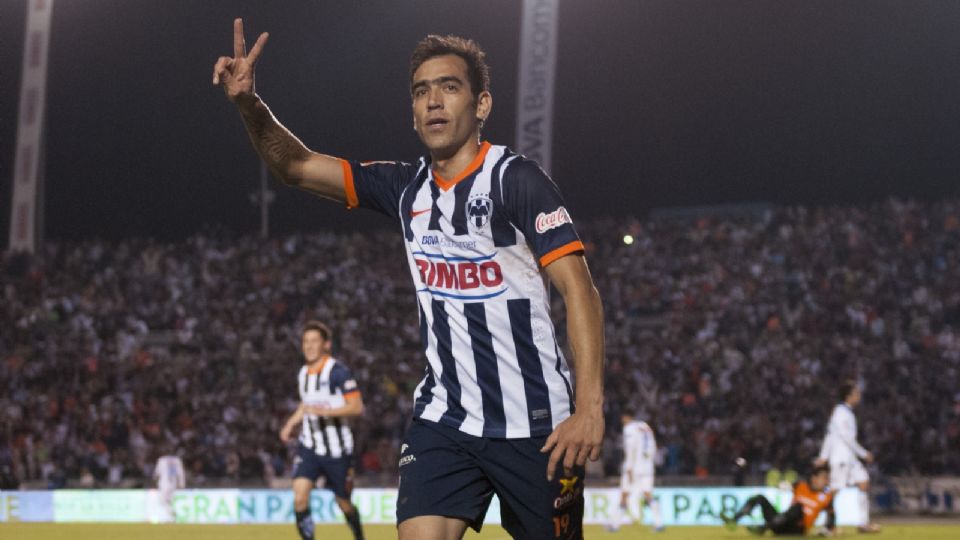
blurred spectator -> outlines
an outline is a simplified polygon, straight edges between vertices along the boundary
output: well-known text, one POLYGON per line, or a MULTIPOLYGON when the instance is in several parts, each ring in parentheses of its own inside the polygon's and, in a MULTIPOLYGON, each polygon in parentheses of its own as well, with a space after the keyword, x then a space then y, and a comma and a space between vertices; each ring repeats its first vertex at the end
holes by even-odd
POLYGON ((14 475, 12 466, 8 463, 3 463, 0 467, 0 490, 15 490, 19 489, 20 483, 14 475))

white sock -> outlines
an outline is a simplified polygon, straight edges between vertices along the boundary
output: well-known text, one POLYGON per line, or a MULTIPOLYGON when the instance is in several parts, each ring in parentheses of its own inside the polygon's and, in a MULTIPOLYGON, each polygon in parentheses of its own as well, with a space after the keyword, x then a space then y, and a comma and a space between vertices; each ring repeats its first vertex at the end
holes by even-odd
POLYGON ((615 508, 613 512, 613 517, 610 526, 614 528, 619 528, 621 524, 622 516, 622 507, 618 504, 615 508))
POLYGON ((861 516, 861 525, 868 525, 870 522, 870 505, 869 496, 866 492, 862 491, 858 491, 858 500, 860 508, 861 516))
POLYGON ((659 502, 654 499, 648 500, 648 504, 652 513, 653 523, 655 528, 659 528, 663 525, 659 502))

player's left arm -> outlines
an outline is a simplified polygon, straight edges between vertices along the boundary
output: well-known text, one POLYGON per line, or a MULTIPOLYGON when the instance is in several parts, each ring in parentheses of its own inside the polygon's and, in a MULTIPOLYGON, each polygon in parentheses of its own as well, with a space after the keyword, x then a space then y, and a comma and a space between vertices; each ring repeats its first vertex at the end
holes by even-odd
POLYGON ((851 412, 845 418, 840 421, 840 429, 836 429, 835 436, 853 452, 857 457, 868 461, 872 460, 872 456, 869 451, 859 444, 856 438, 856 431, 855 418, 851 412))
POLYGON ((633 466, 636 461, 637 447, 635 435, 628 435, 625 431, 623 444, 624 448, 623 468, 623 472, 626 476, 629 482, 633 482, 633 466))
POLYGON ((551 481, 557 464, 562 458, 564 468, 585 465, 587 458, 595 462, 599 457, 604 431, 603 402, 603 382, 604 347, 602 302, 592 279, 584 257, 578 253, 560 257, 546 266, 546 273, 563 298, 566 307, 568 341, 572 350, 576 384, 576 408, 574 414, 559 424, 549 437, 541 451, 550 453, 547 471, 547 479, 551 481))
POLYGON ((177 458, 177 484, 178 488, 183 489, 186 487, 185 482, 185 469, 181 458, 177 458))
POLYGON ((345 395, 345 403, 342 407, 329 408, 318 406, 307 406, 305 411, 309 414, 313 414, 325 417, 350 417, 363 415, 364 406, 361 394, 358 390, 345 395))
POLYGON ((836 531, 836 516, 834 508, 833 500, 831 499, 830 503, 824 510, 826 513, 826 517, 824 529, 827 531, 828 535, 834 535, 836 531))
POLYGON ((334 366, 330 376, 332 384, 344 395, 344 405, 337 407, 328 407, 311 405, 306 407, 306 413, 327 417, 348 417, 359 416, 365 411, 359 386, 349 370, 345 365, 339 363, 334 366))

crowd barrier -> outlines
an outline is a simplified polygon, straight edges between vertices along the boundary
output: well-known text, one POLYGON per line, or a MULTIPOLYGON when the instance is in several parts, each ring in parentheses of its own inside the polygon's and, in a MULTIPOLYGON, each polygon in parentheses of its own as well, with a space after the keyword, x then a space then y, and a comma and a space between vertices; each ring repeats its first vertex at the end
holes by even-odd
MULTIPOLYGON (((0 491, 0 521, 47 522, 161 522, 165 513, 157 490, 56 490, 52 491, 0 491)), ((179 523, 212 524, 251 524, 292 523, 294 519, 292 491, 288 490, 264 489, 187 489, 177 491, 173 498, 174 520, 179 523)), ((655 489, 655 497, 660 501, 665 525, 719 525, 721 511, 738 509, 751 495, 764 494, 778 509, 786 508, 792 493, 774 488, 747 487, 733 488, 662 488, 655 489)), ((364 523, 391 524, 395 522, 396 489, 363 488, 354 490, 353 499, 364 523)), ((619 490, 612 488, 586 488, 585 493, 585 523, 604 524, 609 522, 619 501, 619 490)), ((317 524, 342 522, 342 515, 330 491, 314 490, 311 499, 312 514, 317 524)), ((835 506, 839 524, 848 525, 860 522, 856 491, 848 488, 837 495, 835 506)), ((500 523, 499 501, 495 497, 488 511, 485 523, 500 523)), ((759 523, 759 509, 752 516, 741 520, 742 524, 759 523)), ((649 512, 644 512, 643 521, 649 522, 649 512)))

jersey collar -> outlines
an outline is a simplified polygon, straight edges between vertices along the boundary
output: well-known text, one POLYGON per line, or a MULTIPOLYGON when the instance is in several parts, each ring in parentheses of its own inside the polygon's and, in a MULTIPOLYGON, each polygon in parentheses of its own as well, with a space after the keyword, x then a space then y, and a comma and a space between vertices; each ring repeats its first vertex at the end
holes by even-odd
POLYGON ((308 375, 318 374, 322 372, 324 368, 326 363, 330 357, 329 355, 325 355, 319 359, 315 365, 311 367, 308 367, 308 375))
POLYGON ((459 174, 451 180, 447 180, 443 178, 433 170, 431 168, 431 174, 434 181, 443 191, 447 191, 461 181, 473 173, 482 166, 487 153, 491 146, 489 142, 484 141, 481 146, 477 154, 471 163, 459 174))

